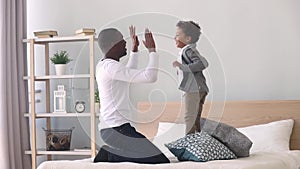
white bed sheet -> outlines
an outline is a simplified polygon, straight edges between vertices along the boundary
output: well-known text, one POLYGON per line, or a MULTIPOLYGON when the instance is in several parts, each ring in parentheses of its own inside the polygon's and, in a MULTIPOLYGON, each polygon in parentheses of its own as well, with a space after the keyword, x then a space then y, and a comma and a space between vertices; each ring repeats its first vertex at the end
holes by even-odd
POLYGON ((69 161, 71 160, 50 161, 46 161, 39 165, 38 169, 121 169, 119 168, 126 169, 181 169, 185 168, 194 169, 300 169, 300 150, 294 150, 292 151, 283 152, 273 153, 275 152, 269 153, 263 152, 253 154, 249 157, 245 158, 241 158, 233 160, 219 160, 207 162, 193 162, 189 161, 185 162, 179 162, 171 158, 172 163, 168 164, 140 164, 128 162, 116 163, 101 162, 99 163, 93 163, 91 158, 81 160, 77 160, 69 161))

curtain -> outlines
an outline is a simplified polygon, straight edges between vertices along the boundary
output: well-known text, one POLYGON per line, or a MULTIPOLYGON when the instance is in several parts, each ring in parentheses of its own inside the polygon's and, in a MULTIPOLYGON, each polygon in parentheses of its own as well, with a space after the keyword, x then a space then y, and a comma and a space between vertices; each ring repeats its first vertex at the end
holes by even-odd
POLYGON ((24 150, 29 148, 29 129, 28 119, 24 118, 24 113, 29 111, 28 110, 27 82, 22 79, 27 73, 26 62, 27 64, 26 55, 26 46, 22 43, 22 39, 26 37, 26 0, 1 0, 0 5, 0 62, 0 138, 0 169, 27 169, 31 168, 31 162, 30 155, 25 155, 24 150))

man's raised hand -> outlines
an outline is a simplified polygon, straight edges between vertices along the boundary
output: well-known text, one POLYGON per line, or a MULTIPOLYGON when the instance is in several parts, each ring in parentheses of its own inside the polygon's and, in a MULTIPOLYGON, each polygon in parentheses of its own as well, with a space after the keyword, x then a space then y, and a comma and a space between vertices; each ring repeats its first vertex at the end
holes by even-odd
POLYGON ((137 52, 138 51, 139 41, 137 35, 136 37, 135 28, 132 24, 129 28, 131 40, 132 40, 132 52, 137 52))
POLYGON ((152 34, 148 28, 146 28, 145 31, 145 40, 143 40, 143 43, 150 53, 151 52, 156 52, 156 48, 154 39, 153 38, 152 34))

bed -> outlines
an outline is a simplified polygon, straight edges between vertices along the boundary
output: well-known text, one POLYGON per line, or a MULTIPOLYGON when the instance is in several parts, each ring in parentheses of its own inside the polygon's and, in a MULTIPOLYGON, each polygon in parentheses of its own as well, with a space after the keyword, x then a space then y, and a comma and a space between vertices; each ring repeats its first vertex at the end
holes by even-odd
MULTIPOLYGON (((195 168, 208 169, 289 169, 300 169, 300 101, 286 101, 271 100, 267 101, 226 101, 225 106, 221 102, 205 103, 203 116, 216 121, 220 121, 238 128, 245 129, 250 128, 253 126, 263 126, 267 129, 269 129, 271 125, 260 125, 268 123, 277 126, 277 124, 269 123, 276 121, 288 119, 293 119, 293 125, 288 145, 291 150, 277 151, 260 151, 252 152, 249 157, 230 160, 218 160, 206 162, 191 162, 193 161, 179 162, 174 156, 166 155, 171 159, 171 164, 158 164, 154 165, 144 164, 139 164, 127 162, 119 163, 92 163, 93 159, 89 158, 80 160, 72 160, 46 161, 39 165, 38 169, 100 169, 113 168, 132 169, 150 168, 157 169, 170 168, 174 169, 181 168, 187 168, 191 169, 195 168)), ((179 124, 183 123, 182 111, 184 106, 179 102, 154 103, 142 102, 138 105, 139 113, 139 118, 146 123, 137 125, 137 129, 144 134, 151 140, 155 139, 158 132, 160 123, 165 122, 179 124)), ((281 133, 274 134, 279 137, 281 133)))

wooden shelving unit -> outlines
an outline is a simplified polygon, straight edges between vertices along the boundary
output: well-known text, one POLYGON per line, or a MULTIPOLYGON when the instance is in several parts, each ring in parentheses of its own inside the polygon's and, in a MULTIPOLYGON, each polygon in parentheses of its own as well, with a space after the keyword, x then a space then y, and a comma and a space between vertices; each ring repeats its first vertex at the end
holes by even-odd
POLYGON ((95 114, 94 99, 95 85, 94 52, 94 43, 96 39, 92 36, 73 36, 71 37, 62 37, 44 38, 40 38, 24 39, 23 42, 29 44, 30 48, 30 57, 29 55, 30 65, 29 76, 22 78, 25 80, 29 80, 30 92, 30 112, 24 114, 24 117, 30 119, 31 123, 31 128, 30 126, 31 133, 30 137, 31 141, 31 149, 24 153, 31 155, 32 159, 32 169, 35 169, 37 166, 37 155, 47 155, 47 159, 50 160, 52 159, 52 155, 85 155, 93 157, 96 155, 96 124, 96 118, 99 114, 95 114), (51 118, 55 118, 58 117, 67 117, 65 118, 75 117, 90 118, 91 137, 91 141, 90 145, 91 147, 91 151, 53 151, 37 150, 36 139, 36 119, 41 118, 47 118, 46 123, 47 129, 51 129, 51 118), (84 113, 77 113, 73 112, 63 113, 52 113, 50 110, 50 93, 53 91, 50 91, 50 81, 54 79, 83 79, 81 78, 89 79, 90 112, 84 113), (49 74, 49 52, 50 44, 55 43, 61 43, 61 42, 65 43, 74 42, 89 42, 89 70, 90 70, 89 74, 64 75, 60 76, 52 75, 49 74), (36 96, 35 82, 45 82, 46 101, 46 109, 44 113, 36 113, 36 101, 35 94, 36 96), (45 50, 45 76, 36 76, 35 67, 36 63, 35 62, 37 56, 35 56, 35 45, 43 45, 45 50))
MULTIPOLYGON (((90 78, 90 75, 88 74, 79 74, 75 75, 64 75, 56 76, 58 75, 39 76, 35 76, 34 79, 37 80, 41 81, 45 80, 54 79, 69 79, 84 78, 90 78)), ((27 76, 22 79, 26 80, 29 80, 30 78, 30 76, 27 76)))
MULTIPOLYGON (((50 112, 48 113, 44 112, 46 113, 38 113, 34 116, 37 118, 41 118, 54 117, 52 118, 59 117, 90 117, 91 115, 91 113, 55 113, 51 112, 50 114, 50 112)), ((24 117, 30 117, 31 115, 30 113, 26 113, 25 112, 24 117)), ((96 113, 95 115, 96 117, 99 116, 99 113, 96 113)))
MULTIPOLYGON (((85 155, 89 156, 91 153, 91 151, 71 151, 73 150, 69 151, 51 151, 41 150, 37 150, 36 153, 36 155, 75 155, 80 156, 85 155)), ((32 151, 25 151, 25 154, 32 155, 32 151)))

